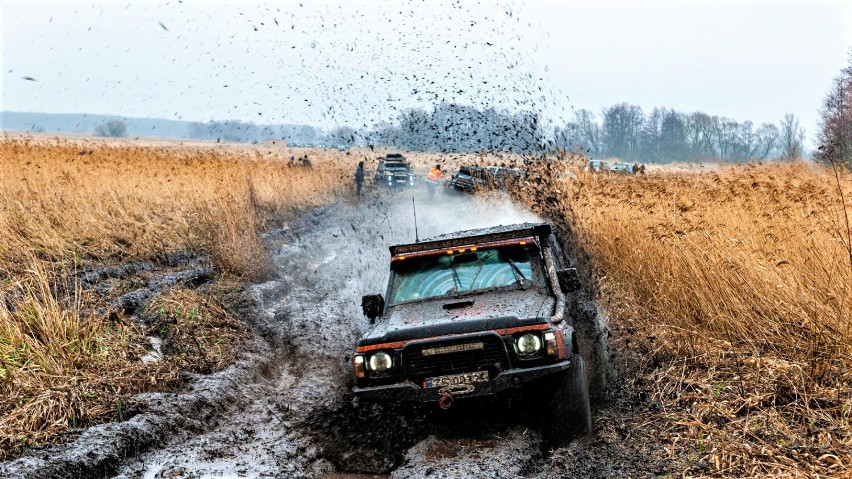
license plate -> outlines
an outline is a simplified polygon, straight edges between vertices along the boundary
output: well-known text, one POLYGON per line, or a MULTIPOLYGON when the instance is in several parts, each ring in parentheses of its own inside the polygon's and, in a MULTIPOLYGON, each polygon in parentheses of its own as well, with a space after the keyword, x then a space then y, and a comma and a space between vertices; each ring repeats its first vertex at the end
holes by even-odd
POLYGON ((488 371, 476 371, 478 372, 464 373, 426 378, 423 383, 423 389, 436 388, 442 388, 450 386, 465 385, 481 382, 487 382, 489 379, 488 371))

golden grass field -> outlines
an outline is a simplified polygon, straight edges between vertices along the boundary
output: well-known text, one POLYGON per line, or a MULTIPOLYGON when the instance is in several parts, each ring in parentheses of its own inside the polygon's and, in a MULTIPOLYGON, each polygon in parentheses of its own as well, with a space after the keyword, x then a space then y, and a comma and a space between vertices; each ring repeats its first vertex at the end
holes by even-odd
MULTIPOLYGON (((222 277, 257 279, 269 271, 258 231, 298 212, 333 200, 351 169, 338 158, 310 150, 314 169, 290 168, 285 164, 290 155, 306 153, 278 148, 245 148, 218 146, 151 145, 139 142, 12 138, 0 139, 0 460, 15 454, 25 445, 52 440, 69 428, 122 418, 135 392, 173 387, 179 380, 179 367, 198 362, 197 357, 181 355, 156 363, 141 363, 138 358, 145 352, 144 329, 121 317, 114 321, 95 313, 96 296, 69 283, 75 271, 89 265, 114 264, 140 259, 151 259, 173 250, 207 250, 222 277)), ((214 370, 229 353, 231 340, 245 335, 244 329, 215 298, 202 298, 193 292, 178 290, 156 300, 152 314, 153 324, 169 323, 173 349, 180 350, 181 331, 192 330, 208 352, 201 359, 214 370), (216 336, 197 332, 204 327, 217 331, 216 336)))
MULTIPOLYGON (((578 249, 588 255, 582 263, 590 265, 613 324, 623 330, 638 351, 641 364, 636 370, 653 384, 654 399, 662 405, 662 413, 645 419, 665 431, 673 459, 704 460, 709 469, 691 474, 724 477, 849 477, 852 464, 852 260, 846 214, 852 215, 852 207, 843 205, 833 171, 803 163, 713 168, 709 171, 669 172, 657 169, 646 177, 595 175, 578 171, 578 180, 560 180, 559 170, 542 172, 547 189, 524 188, 520 196, 535 209, 573 229, 578 249)), ((844 173, 839 181, 847 200, 852 196, 852 179, 844 173)))

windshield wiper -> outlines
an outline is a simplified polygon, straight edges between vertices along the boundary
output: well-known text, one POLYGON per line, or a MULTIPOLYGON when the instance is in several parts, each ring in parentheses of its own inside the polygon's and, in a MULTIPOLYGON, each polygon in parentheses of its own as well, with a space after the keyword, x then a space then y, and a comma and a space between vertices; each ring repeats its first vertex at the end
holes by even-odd
POLYGON ((513 272, 515 276, 516 282, 521 282, 522 286, 524 281, 528 280, 527 279, 520 270, 515 263, 511 258, 507 258, 508 261, 512 268, 513 272))
POLYGON ((451 268, 453 272, 454 283, 455 293, 457 294, 461 291, 462 287, 461 282, 459 277, 455 266, 451 264, 451 268))

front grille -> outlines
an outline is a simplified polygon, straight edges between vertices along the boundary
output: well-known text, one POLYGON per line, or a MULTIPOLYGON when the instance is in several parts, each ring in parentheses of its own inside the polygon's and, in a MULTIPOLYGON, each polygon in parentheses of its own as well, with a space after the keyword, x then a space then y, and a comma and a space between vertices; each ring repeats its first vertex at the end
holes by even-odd
POLYGON ((505 346, 500 336, 496 334, 469 336, 462 339, 457 339, 409 344, 402 351, 402 362, 405 378, 420 385, 425 378, 469 372, 488 370, 492 378, 501 371, 507 369, 508 361, 505 346), (471 349, 464 346, 475 343, 483 343, 483 349, 471 349), (443 351, 439 354, 423 354, 424 349, 443 351), (459 351, 452 351, 455 345, 461 346, 459 351))

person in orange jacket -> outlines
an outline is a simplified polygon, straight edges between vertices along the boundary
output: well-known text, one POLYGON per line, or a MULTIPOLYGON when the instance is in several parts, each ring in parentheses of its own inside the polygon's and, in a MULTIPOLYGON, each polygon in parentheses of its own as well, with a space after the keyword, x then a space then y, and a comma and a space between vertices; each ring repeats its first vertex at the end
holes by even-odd
POLYGON ((432 168, 427 176, 426 181, 430 199, 434 198, 435 190, 437 186, 445 177, 444 173, 441 170, 441 164, 436 164, 434 168, 432 168))

